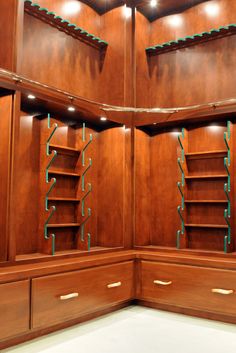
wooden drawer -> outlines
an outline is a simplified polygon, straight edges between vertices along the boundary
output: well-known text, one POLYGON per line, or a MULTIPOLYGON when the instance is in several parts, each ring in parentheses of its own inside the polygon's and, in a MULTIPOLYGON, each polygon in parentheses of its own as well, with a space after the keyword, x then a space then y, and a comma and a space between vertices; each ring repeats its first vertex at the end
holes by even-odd
POLYGON ((201 268, 189 266, 148 262, 143 261, 141 264, 141 299, 149 300, 161 303, 175 305, 187 308, 202 309, 213 312, 217 312, 230 315, 236 315, 236 271, 212 269, 208 268, 201 268))
POLYGON ((55 324, 78 317, 82 314, 94 312, 98 309, 107 307, 110 304, 117 303, 131 299, 133 296, 133 262, 124 262, 126 263, 117 264, 62 274, 49 276, 32 280, 32 293, 33 315, 32 322, 33 328, 39 328, 55 324))
POLYGON ((30 291, 29 288, 29 281, 21 281, 19 282, 9 283, 0 285, 0 335, 0 340, 15 336, 19 334, 27 332, 29 329, 29 312, 30 304, 29 295, 30 291))

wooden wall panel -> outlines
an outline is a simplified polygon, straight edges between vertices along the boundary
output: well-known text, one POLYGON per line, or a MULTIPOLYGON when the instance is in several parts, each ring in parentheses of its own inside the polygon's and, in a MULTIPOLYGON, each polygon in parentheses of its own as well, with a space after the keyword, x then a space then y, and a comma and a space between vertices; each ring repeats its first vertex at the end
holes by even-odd
MULTIPOLYGON (((96 49, 89 46, 27 14, 25 14, 24 24, 22 69, 19 72, 27 77, 90 99, 116 105, 124 105, 125 96, 129 97, 129 91, 125 90, 126 80, 130 81, 130 75, 125 75, 126 61, 130 67, 130 55, 125 55, 125 44, 126 36, 131 38, 131 22, 127 20, 127 26, 123 7, 117 8, 101 16, 100 16, 84 5, 79 16, 75 22, 79 22, 83 19, 82 23, 85 29, 93 31, 95 35, 97 34, 109 43, 108 47, 105 53, 101 53, 96 49), (37 43, 37 50, 35 50, 35 43, 37 43), (97 26, 92 28, 91 23, 97 26)), ((53 9, 53 4, 49 7, 53 9)))
POLYGON ((19 121, 16 127, 19 130, 15 133, 18 137, 15 141, 15 152, 14 177, 13 184, 14 204, 11 205, 15 213, 14 222, 14 230, 16 242, 16 254, 25 254, 35 252, 37 251, 38 236, 39 208, 39 184, 40 180, 39 167, 40 130, 40 121, 24 112, 20 112, 20 116, 16 117, 19 121))
POLYGON ((16 51, 18 47, 18 44, 16 40, 20 38, 14 36, 17 36, 17 31, 20 31, 20 22, 18 22, 18 17, 17 12, 19 9, 19 17, 21 14, 20 8, 21 4, 19 3, 23 0, 17 1, 19 0, 10 0, 6 1, 0 1, 0 40, 1 44, 0 51, 0 67, 11 71, 15 71, 17 58, 16 57, 16 51), (17 25, 19 26, 17 30, 17 25))
MULTIPOLYGON (((143 77, 149 75, 149 80, 144 80, 143 86, 137 85, 138 106, 155 107, 167 107, 184 106, 205 103, 233 97, 236 95, 236 91, 233 78, 236 73, 233 57, 234 58, 236 52, 235 35, 202 44, 156 56, 149 58, 143 52, 143 59, 139 58, 139 69, 143 77), (149 60, 147 66, 145 59, 149 60)), ((217 0, 209 2, 213 5, 218 6, 218 14, 214 16, 207 15, 205 9, 207 3, 203 3, 192 8, 178 15, 165 17, 151 23, 149 46, 161 43, 215 28, 235 22, 234 14, 236 7, 236 3, 229 0, 217 0), (176 22, 172 21, 177 18, 176 22)), ((143 29, 143 31, 147 30, 145 23, 139 20, 139 24, 143 29)))
POLYGON ((150 137, 145 133, 140 130, 136 129, 135 132, 135 171, 134 175, 135 179, 134 181, 135 185, 135 245, 150 245, 150 236, 152 224, 151 223, 151 199, 150 190, 152 185, 150 175, 150 137))
POLYGON ((123 246, 124 226, 124 194, 123 196, 124 188, 125 149, 125 130, 122 128, 113 128, 100 133, 98 137, 98 149, 97 153, 98 159, 97 190, 98 197, 97 202, 98 213, 97 238, 98 245, 103 246, 123 246))
POLYGON ((150 163, 151 167, 150 178, 150 193, 151 197, 150 202, 151 226, 151 244, 154 245, 176 247, 176 233, 180 226, 177 211, 179 196, 177 185, 179 178, 177 160, 177 136, 175 132, 163 132, 151 138, 150 153, 150 163))
POLYGON ((1 167, 0 188, 0 195, 1 193, 0 202, 0 261, 3 261, 7 259, 8 233, 8 227, 7 220, 9 203, 9 188, 10 166, 10 147, 11 143, 10 141, 11 133, 12 111, 13 98, 10 94, 9 96, 1 97, 0 100, 0 129, 1 133, 0 146, 0 163, 1 167))

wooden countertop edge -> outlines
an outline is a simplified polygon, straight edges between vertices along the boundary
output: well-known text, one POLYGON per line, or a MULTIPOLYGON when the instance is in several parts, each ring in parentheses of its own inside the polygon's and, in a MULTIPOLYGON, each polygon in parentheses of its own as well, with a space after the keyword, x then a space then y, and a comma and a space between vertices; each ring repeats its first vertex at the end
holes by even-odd
POLYGON ((141 260, 160 262, 183 265, 197 266, 202 267, 217 268, 223 270, 236 270, 236 260, 231 258, 224 258, 209 256, 198 256, 178 254, 168 254, 161 252, 155 251, 131 250, 118 251, 105 254, 93 255, 86 257, 79 257, 64 259, 57 259, 53 261, 49 261, 26 264, 14 264, 7 266, 0 267, 0 283, 5 283, 49 275, 78 270, 128 261, 141 260))

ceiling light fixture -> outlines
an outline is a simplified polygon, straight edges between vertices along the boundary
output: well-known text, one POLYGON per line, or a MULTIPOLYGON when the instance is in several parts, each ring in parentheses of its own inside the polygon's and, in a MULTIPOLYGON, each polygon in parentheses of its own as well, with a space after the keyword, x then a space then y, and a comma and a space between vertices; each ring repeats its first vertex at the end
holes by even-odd
POLYGON ((106 121, 108 119, 105 117, 100 117, 101 122, 102 121, 106 121))
POLYGON ((126 6, 125 4, 123 8, 125 18, 127 18, 127 19, 131 17, 132 15, 132 9, 131 8, 126 6))
POLYGON ((73 106, 69 106, 68 109, 68 111, 73 112, 75 111, 75 108, 73 106))
POLYGON ((33 94, 29 94, 28 97, 28 99, 32 99, 32 100, 36 98, 33 94))
POLYGON ((152 7, 156 7, 157 5, 157 0, 151 0, 150 3, 151 8, 152 7))

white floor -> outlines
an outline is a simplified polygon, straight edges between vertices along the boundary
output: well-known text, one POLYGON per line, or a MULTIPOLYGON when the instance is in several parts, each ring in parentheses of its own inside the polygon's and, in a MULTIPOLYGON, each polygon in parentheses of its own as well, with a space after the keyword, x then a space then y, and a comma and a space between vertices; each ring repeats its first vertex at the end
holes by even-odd
POLYGON ((132 306, 127 308, 80 325, 75 326, 16 347, 3 350, 0 352, 23 353, 133 353, 236 353, 236 325, 232 325, 195 318, 185 316, 141 307, 132 306))

